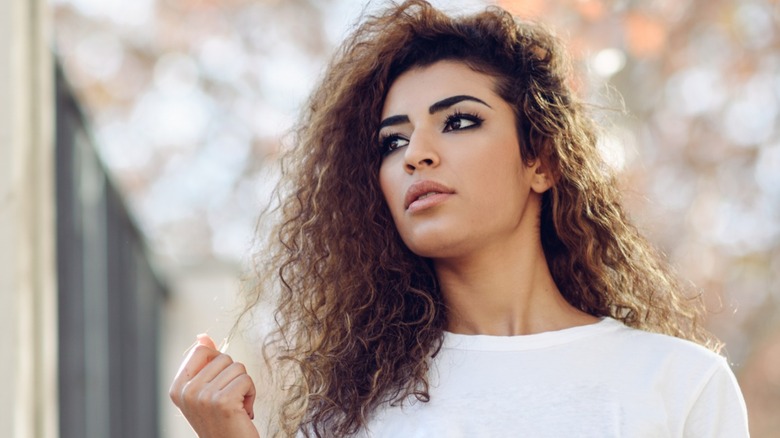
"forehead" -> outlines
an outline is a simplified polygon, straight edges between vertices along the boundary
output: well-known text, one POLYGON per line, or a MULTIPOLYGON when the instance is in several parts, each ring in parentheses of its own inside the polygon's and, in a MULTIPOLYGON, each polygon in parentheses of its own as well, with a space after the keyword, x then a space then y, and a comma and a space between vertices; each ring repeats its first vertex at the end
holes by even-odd
POLYGON ((492 100, 499 99, 494 90, 495 80, 492 76, 475 71, 463 63, 455 61, 439 61, 428 66, 413 68, 401 74, 392 84, 385 99, 382 113, 382 117, 398 114, 406 114, 415 110, 426 109, 433 103, 450 96, 467 94, 485 100, 492 100))

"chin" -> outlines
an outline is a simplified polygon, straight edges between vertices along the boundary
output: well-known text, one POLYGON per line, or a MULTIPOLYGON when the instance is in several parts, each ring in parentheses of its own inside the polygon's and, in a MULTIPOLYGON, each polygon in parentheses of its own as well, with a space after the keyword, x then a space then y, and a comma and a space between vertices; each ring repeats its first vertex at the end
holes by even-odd
POLYGON ((482 236, 475 235, 469 228, 464 221, 454 221, 449 218, 441 218, 437 220, 429 220, 399 229, 403 241, 410 250, 419 256, 434 259, 456 257, 466 254, 470 251, 475 249, 482 236))
POLYGON ((451 234, 448 236, 435 236, 429 235, 424 238, 420 238, 405 240, 407 247, 414 253, 419 256, 433 259, 454 258, 468 252, 463 242, 454 240, 451 234))

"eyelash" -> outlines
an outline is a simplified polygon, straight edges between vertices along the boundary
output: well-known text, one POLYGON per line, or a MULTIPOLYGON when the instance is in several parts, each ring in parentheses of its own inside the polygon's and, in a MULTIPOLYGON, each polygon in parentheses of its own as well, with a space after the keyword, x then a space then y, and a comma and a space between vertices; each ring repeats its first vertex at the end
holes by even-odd
MULTIPOLYGON (((466 112, 456 111, 445 119, 442 133, 457 131, 467 130, 476 128, 480 126, 484 120, 480 115, 475 112, 466 112), (471 125, 461 128, 452 128, 453 123, 462 120, 466 120, 473 123, 471 125)), ((401 133, 393 132, 380 134, 379 141, 379 149, 383 158, 403 146, 392 146, 392 142, 400 140, 406 140, 401 133)))
POLYGON ((457 111, 452 114, 448 116, 446 120, 444 125, 445 129, 443 132, 449 132, 454 130, 452 129, 447 130, 446 128, 455 121, 463 119, 467 120, 473 123, 472 125, 465 127, 457 129, 458 130, 466 130, 476 128, 480 126, 484 120, 480 115, 474 112, 465 112, 457 111))

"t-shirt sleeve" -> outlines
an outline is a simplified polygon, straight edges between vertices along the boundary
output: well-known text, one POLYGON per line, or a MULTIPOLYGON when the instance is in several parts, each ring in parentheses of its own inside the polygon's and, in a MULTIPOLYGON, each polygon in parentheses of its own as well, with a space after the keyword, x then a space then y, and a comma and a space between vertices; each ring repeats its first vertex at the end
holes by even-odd
POLYGON ((738 438, 749 436, 746 405, 738 384, 734 375, 724 358, 719 359, 710 377, 702 387, 692 405, 685 423, 685 430, 684 434, 685 438, 708 437, 738 438))

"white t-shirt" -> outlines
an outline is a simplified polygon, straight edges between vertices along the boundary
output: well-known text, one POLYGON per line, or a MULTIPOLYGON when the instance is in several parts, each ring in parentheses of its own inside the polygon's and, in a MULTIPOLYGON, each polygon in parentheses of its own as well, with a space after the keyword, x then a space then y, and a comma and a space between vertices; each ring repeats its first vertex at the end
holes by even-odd
POLYGON ((748 437, 746 408, 735 378, 724 358, 694 343, 667 336, 632 329, 611 318, 605 318, 595 324, 525 336, 498 336, 445 334, 443 347, 433 361, 430 376, 430 401, 425 403, 412 400, 401 407, 383 406, 374 413, 367 430, 358 435, 370 437, 444 437, 449 438, 470 437, 748 437))

